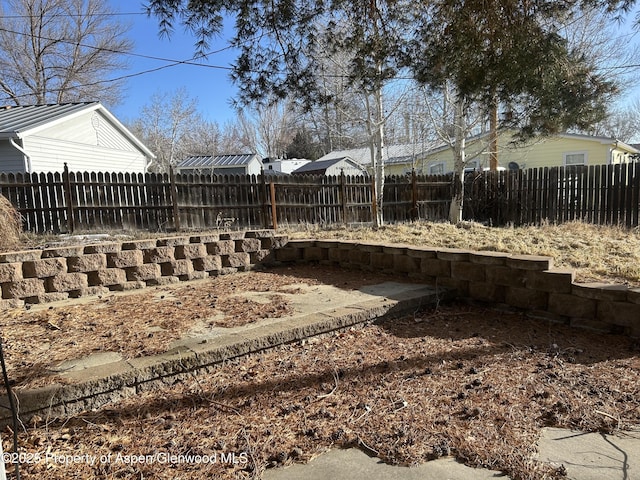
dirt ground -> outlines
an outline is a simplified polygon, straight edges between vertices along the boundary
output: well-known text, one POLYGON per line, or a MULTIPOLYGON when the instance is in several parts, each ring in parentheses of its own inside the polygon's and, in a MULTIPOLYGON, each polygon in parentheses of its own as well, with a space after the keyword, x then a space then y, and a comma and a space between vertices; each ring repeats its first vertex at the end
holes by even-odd
MULTIPOLYGON (((535 442, 543 426, 567 427, 592 431, 610 431, 640 425, 640 345, 637 340, 573 329, 513 313, 457 304, 441 306, 400 319, 377 322, 230 361, 158 392, 148 392, 82 415, 51 422, 38 417, 19 434, 23 479, 81 479, 232 479, 259 478, 264 469, 306 461, 329 448, 356 446, 392 464, 415 464, 451 454, 467 464, 502 470, 515 479, 562 478, 562 471, 535 462, 535 442)), ((331 281, 349 288, 371 279, 362 273, 327 269, 327 276, 287 271, 279 281, 268 271, 264 280, 249 275, 245 288, 269 288, 276 296, 293 281, 331 281)), ((171 302, 193 303, 222 302, 224 287, 231 291, 245 281, 234 275, 217 279, 223 283, 194 299, 192 290, 171 292, 171 302)), ((151 343, 143 339, 115 342, 126 346, 128 356, 150 351, 162 344, 154 333, 151 343)), ((122 296, 125 312, 149 312, 130 295, 122 296)), ((63 331, 65 316, 48 319, 63 331)), ((3 436, 5 452, 11 450, 9 430, 3 436)), ((178 308, 166 313, 166 319, 183 310, 178 308)), ((53 334, 59 331, 44 324, 45 331, 53 334)))
POLYGON ((294 313, 287 296, 300 291, 299 285, 329 284, 348 290, 389 280, 390 276, 307 266, 294 267, 221 276, 198 281, 151 288, 130 292, 109 294, 96 298, 89 298, 15 309, 3 313, 0 322, 8 370, 16 388, 30 388, 64 380, 52 373, 51 368, 64 361, 81 358, 97 352, 114 352, 127 359, 162 353, 169 350, 171 342, 195 329, 201 331, 211 327, 229 328, 257 322, 265 318, 278 318, 294 313), (269 292, 258 301, 243 297, 246 292, 269 292))

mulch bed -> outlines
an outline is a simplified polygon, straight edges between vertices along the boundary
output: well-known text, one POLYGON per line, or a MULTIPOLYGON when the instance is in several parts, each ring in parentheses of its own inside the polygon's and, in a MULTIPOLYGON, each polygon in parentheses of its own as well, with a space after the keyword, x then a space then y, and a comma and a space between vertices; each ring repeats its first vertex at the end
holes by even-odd
MULTIPOLYGON (((405 318, 374 323, 233 360, 158 392, 147 392, 95 411, 54 422, 39 417, 20 434, 21 451, 38 459, 22 465, 23 478, 67 479, 72 478, 236 479, 258 478, 265 469, 309 460, 329 448, 356 446, 392 464, 412 465, 450 454, 469 465, 501 470, 515 479, 562 478, 562 470, 535 462, 535 443, 542 426, 552 426, 607 432, 640 424, 640 345, 632 339, 577 330, 516 314, 477 307, 440 305, 437 309, 420 312, 405 318), (64 455, 77 455, 66 464, 58 460, 64 455), (81 455, 97 457, 93 466, 81 455)), ((5 451, 10 450, 9 435, 3 435, 5 451)))
POLYGON ((296 285, 330 284, 349 290, 389 280, 390 276, 320 267, 299 266, 221 276, 201 281, 183 283, 87 299, 73 300, 52 306, 40 305, 29 308, 19 308, 4 312, 0 318, 0 323, 8 369, 15 388, 30 388, 64 380, 49 369, 66 360, 81 358, 97 352, 115 352, 127 359, 162 353, 168 350, 171 343, 196 327, 200 330, 210 327, 237 327, 269 318, 279 318, 294 313, 288 296, 301 290, 296 285), (264 292, 260 302, 240 296, 245 292, 264 292))

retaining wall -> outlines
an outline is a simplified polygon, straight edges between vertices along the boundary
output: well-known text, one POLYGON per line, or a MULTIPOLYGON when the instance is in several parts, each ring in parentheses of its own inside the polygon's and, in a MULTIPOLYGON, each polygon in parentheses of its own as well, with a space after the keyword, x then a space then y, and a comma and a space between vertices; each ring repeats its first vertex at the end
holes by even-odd
POLYGON ((103 243, 4 253, 0 255, 0 285, 2 292, 1 308, 21 306, 27 303, 41 303, 104 293, 111 291, 122 291, 249 270, 267 259, 274 249, 286 245, 287 237, 275 234, 269 230, 193 236, 182 236, 145 240, 103 243))
POLYGON ((366 243, 351 241, 306 240, 302 241, 291 241, 274 253, 278 262, 313 262, 345 268, 378 271, 405 276, 430 285, 453 288, 459 296, 493 304, 506 305, 527 311, 534 315, 573 326, 594 329, 601 331, 640 337, 640 289, 618 285, 598 283, 576 283, 574 270, 553 268, 553 260, 548 257, 521 255, 493 252, 479 252, 466 250, 366 243))

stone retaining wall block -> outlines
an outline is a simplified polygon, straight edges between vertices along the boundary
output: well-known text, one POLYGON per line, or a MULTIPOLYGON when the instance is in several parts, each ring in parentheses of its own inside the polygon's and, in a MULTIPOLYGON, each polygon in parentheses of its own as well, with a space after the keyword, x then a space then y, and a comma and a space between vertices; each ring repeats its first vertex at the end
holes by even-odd
POLYGON ((560 293, 550 293, 548 301, 548 310, 553 313, 555 313, 569 317, 584 318, 594 318, 596 313, 596 301, 589 299, 577 297, 575 295, 560 293))
POLYGON ((22 263, 0 263, 0 283, 13 282, 23 279, 22 270, 22 263))
POLYGON ((426 274, 430 276, 441 277, 451 277, 451 262, 449 261, 437 258, 424 258, 421 260, 421 264, 420 268, 421 272, 426 274))
POLYGON ((62 274, 46 279, 45 284, 47 291, 52 292, 68 292, 74 290, 79 290, 88 287, 88 276, 84 273, 69 273, 65 274, 62 274))
POLYGON ((118 268, 107 268, 97 271, 88 273, 88 278, 89 286, 99 286, 103 285, 108 287, 123 283, 127 281, 126 271, 118 268))
POLYGON ((158 278, 162 275, 161 270, 160 264, 145 264, 140 266, 127 268, 126 271, 127 281, 145 281, 154 280, 158 278))
POLYGON ((257 251, 262 248, 262 243, 260 239, 256 238, 246 238, 235 241, 235 252, 241 252, 248 253, 257 251))
POLYGON ((494 284, 490 284, 485 282, 481 282, 469 281, 469 294, 471 298, 484 302, 501 303, 505 303, 505 293, 506 287, 494 284))
POLYGON ((187 259, 202 258, 208 256, 207 247, 203 244, 189 244, 187 245, 180 245, 175 247, 175 253, 174 253, 176 260, 187 259))
POLYGON ((210 255, 205 257, 196 259, 193 260, 193 266, 196 271, 219 271, 222 267, 222 261, 220 256, 210 255))
POLYGON ((175 259, 175 248, 172 246, 160 246, 145 250, 143 253, 143 259, 144 263, 160 263, 158 264, 174 261, 175 259))
POLYGON ((539 270, 541 271, 553 269, 553 259, 549 257, 528 255, 512 255, 506 259, 506 265, 514 269, 533 270, 539 270))
POLYGON ((597 319, 610 323, 610 324, 636 328, 640 327, 640 305, 628 303, 607 301, 599 301, 597 305, 597 319))
POLYGON ((67 258, 67 268, 70 273, 79 272, 88 272, 95 271, 107 268, 107 259, 106 254, 99 254, 87 254, 80 256, 67 258))
POLYGON ((505 266, 496 266, 490 265, 485 268, 486 282, 488 283, 505 286, 524 287, 526 286, 526 270, 512 268, 505 266))
POLYGON ((222 261, 223 267, 231 267, 235 268, 248 267, 250 264, 250 258, 248 253, 236 253, 226 256, 222 256, 222 261))
POLYGON ((51 277, 67 271, 67 263, 65 258, 50 258, 33 261, 28 261, 23 263, 23 274, 24 278, 42 278, 51 277))
POLYGON ((516 307, 529 310, 546 310, 548 303, 548 293, 544 292, 515 287, 507 287, 505 298, 505 302, 510 305, 516 307))
POLYGON ((129 250, 112 253, 107 253, 107 268, 124 268, 140 266, 144 263, 143 254, 141 250, 129 250))
POLYGON ((37 278, 29 278, 23 280, 2 284, 3 298, 8 299, 12 298, 23 299, 29 297, 41 295, 45 293, 44 280, 37 278))
POLYGON ((78 245, 79 246, 58 247, 52 248, 48 248, 42 251, 41 258, 70 257, 76 257, 81 256, 84 252, 84 246, 78 245))
POLYGON ((459 262, 451 261, 451 278, 476 282, 481 282, 485 281, 485 266, 469 262, 459 262))
POLYGON ((554 269, 545 271, 528 270, 526 274, 526 286, 530 289, 548 292, 562 293, 569 294, 572 290, 572 285, 575 278, 575 273, 573 270, 565 269, 554 269))
POLYGON ((102 243, 100 244, 92 245, 88 245, 84 247, 84 254, 105 253, 114 253, 122 251, 122 243, 102 243))
POLYGON ((206 244, 208 254, 213 255, 229 255, 235 252, 235 242, 232 240, 222 240, 212 243, 206 244))

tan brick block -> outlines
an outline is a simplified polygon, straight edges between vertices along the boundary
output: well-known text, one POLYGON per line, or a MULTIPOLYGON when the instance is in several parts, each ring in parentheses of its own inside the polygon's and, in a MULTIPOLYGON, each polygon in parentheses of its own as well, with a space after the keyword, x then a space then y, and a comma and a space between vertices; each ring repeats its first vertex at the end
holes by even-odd
POLYGON ((190 237, 182 236, 177 237, 169 237, 155 240, 158 247, 174 247, 182 245, 186 245, 190 243, 190 237))
POLYGON ((239 240, 235 240, 235 252, 243 252, 247 253, 254 252, 261 249, 262 243, 260 239, 256 238, 246 238, 239 240))
POLYGON ((572 290, 572 286, 575 278, 575 272, 571 269, 554 269, 545 271, 528 270, 526 274, 526 284, 527 288, 541 291, 570 294, 572 290))
POLYGON ((11 282, 22 280, 23 277, 22 272, 22 263, 0 263, 0 283, 11 282))
POLYGON ((219 271, 222 267, 222 261, 220 256, 209 255, 209 256, 203 258, 193 259, 193 266, 196 271, 219 271))
POLYGON ((303 249, 303 260, 308 261, 317 261, 328 260, 328 254, 327 249, 319 247, 310 247, 303 249))
POLYGON ((46 292, 45 288, 44 281, 38 278, 28 278, 20 281, 7 283, 2 284, 3 298, 8 299, 21 299, 33 296, 41 295, 46 292))
POLYGON ((541 271, 553 269, 553 260, 551 257, 528 255, 513 255, 506 259, 506 265, 514 269, 533 270, 539 270, 541 271))
POLYGON ((421 260, 421 264, 420 268, 421 272, 426 274, 430 276, 441 277, 451 277, 451 262, 449 261, 437 258, 424 258, 421 260))
POLYGON ((202 258, 208 256, 207 247, 203 244, 190 244, 186 245, 175 246, 175 259, 178 260, 187 259, 202 258))
POLYGON ((143 254, 141 250, 128 250, 112 253, 107 253, 107 268, 124 268, 140 266, 144 263, 143 254))
POLYGON ((548 293, 524 288, 511 287, 507 287, 505 297, 505 303, 515 307, 531 310, 539 309, 542 310, 546 310, 548 303, 548 293))
POLYGON ((187 259, 179 259, 169 263, 165 263, 161 265, 161 276, 180 276, 189 275, 194 272, 194 265, 192 261, 187 259))
POLYGON ((138 240, 125 242, 122 243, 122 250, 143 250, 152 248, 156 247, 157 241, 156 239, 146 239, 142 240, 138 240))
POLYGON ((52 292, 69 292, 69 291, 82 289, 88 287, 88 276, 84 273, 69 273, 67 274, 62 274, 49 278, 47 278, 45 284, 47 291, 52 292))
POLYGON ((172 246, 161 246, 148 249, 143 251, 143 259, 144 263, 163 263, 170 262, 175 260, 175 254, 174 256, 175 248, 172 246))
POLYGON ((294 262, 298 261, 302 259, 302 249, 295 248, 291 247, 285 247, 275 250, 276 260, 280 262, 294 262))
POLYGON ((474 263, 485 265, 506 265, 506 259, 512 255, 510 254, 501 252, 485 251, 481 251, 477 252, 471 252, 469 256, 469 262, 474 263))
POLYGON ((277 235, 270 238, 261 238, 261 249, 276 249, 284 247, 289 242, 288 236, 284 235, 277 235))
POLYGON ((88 273, 88 277, 89 285, 94 286, 98 286, 102 285, 107 286, 111 286, 123 283, 127 281, 126 271, 118 268, 107 268, 97 271, 88 273))
POLYGON ((140 266, 127 268, 126 271, 126 276, 128 281, 142 281, 155 280, 161 276, 161 268, 160 264, 145 264, 140 266))
POLYGON ((229 255, 235 252, 235 242, 232 240, 219 240, 221 241, 206 244, 208 254, 213 255, 229 255))
POLYGON ((389 271, 393 270, 394 266, 394 255, 385 253, 371 253, 370 266, 376 271, 389 271))
POLYGON ((573 318, 595 318, 597 304, 595 300, 578 297, 574 295, 561 293, 549 293, 548 310, 549 312, 573 318))
POLYGON ((250 260, 251 264, 267 263, 275 261, 275 254, 270 250, 262 249, 255 252, 250 253, 250 260))
POLYGON ((485 282, 475 282, 471 281, 469 284, 469 296, 472 298, 480 301, 496 303, 505 303, 505 291, 506 287, 493 284, 489 284, 485 282))
POLYGON ((67 271, 67 263, 65 258, 50 258, 33 261, 25 262, 23 264, 23 276, 26 278, 42 278, 51 277, 67 271))
POLYGON ((526 286, 526 270, 512 268, 505 266, 501 266, 487 265, 485 269, 486 281, 488 283, 505 286, 524 287, 526 286))
POLYGON ((84 251, 84 246, 80 245, 75 246, 48 248, 42 251, 41 258, 70 257, 77 257, 82 255, 84 251))
POLYGON ((39 260, 42 255, 42 250, 28 250, 24 251, 20 251, 12 252, 0 253, 0 263, 10 263, 32 261, 39 260))
POLYGON ((77 257, 71 257, 67 258, 67 263, 68 271, 72 273, 75 272, 87 272, 100 270, 107 267, 107 261, 106 254, 87 254, 77 257))
POLYGON ((67 300, 70 296, 68 292, 49 292, 39 295, 25 298, 25 302, 29 304, 40 304, 60 301, 67 300))
POLYGON ((239 268, 248 267, 250 264, 250 257, 248 253, 235 253, 227 256, 222 256, 223 267, 228 267, 239 268))
POLYGON ((457 279, 476 282, 480 282, 484 281, 486 277, 485 272, 486 266, 469 262, 459 262, 451 261, 451 277, 457 279))
POLYGON ((406 273, 414 273, 420 271, 420 259, 415 257, 408 256, 406 253, 401 255, 393 255, 393 270, 397 272, 406 273))
POLYGON ((602 321, 615 325, 626 326, 637 328, 640 326, 640 304, 624 302, 599 301, 597 305, 597 318, 602 321))
POLYGON ((105 253, 114 253, 122 251, 122 243, 109 242, 111 243, 103 243, 92 245, 88 245, 84 247, 84 254, 105 253))

